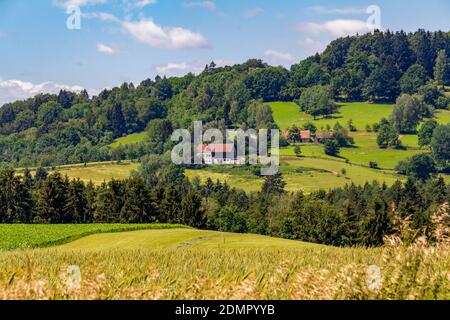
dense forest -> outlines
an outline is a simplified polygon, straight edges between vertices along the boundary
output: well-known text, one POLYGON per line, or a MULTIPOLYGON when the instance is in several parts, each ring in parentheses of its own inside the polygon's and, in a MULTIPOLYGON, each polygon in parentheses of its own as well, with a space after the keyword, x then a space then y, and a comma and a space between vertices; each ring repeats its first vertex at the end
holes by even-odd
MULTIPOLYGON (((197 76, 191 74, 181 77, 147 79, 138 85, 125 83, 119 87, 102 91, 98 96, 89 97, 86 91, 79 93, 61 91, 58 95, 42 94, 27 100, 6 104, 0 108, 0 162, 16 166, 45 166, 106 160, 135 159, 147 154, 162 154, 172 146, 168 139, 175 128, 189 128, 194 120, 201 120, 209 126, 222 128, 233 127, 276 128, 270 109, 262 103, 269 101, 297 101, 308 110, 308 101, 314 101, 314 92, 326 91, 329 96, 336 100, 383 101, 394 102, 402 94, 420 94, 429 108, 448 108, 448 98, 438 92, 439 86, 450 85, 450 33, 419 30, 415 33, 393 32, 376 32, 363 35, 341 38, 332 42, 322 54, 317 54, 293 65, 289 70, 282 67, 270 66, 259 60, 254 59, 235 66, 218 67, 212 62, 197 76), (116 138, 148 129, 149 137, 143 142, 136 145, 113 149, 108 146, 116 138)), ((311 110, 311 114, 321 114, 322 110, 311 110)), ((396 130, 410 130, 406 125, 396 130)))
POLYGON ((112 180, 99 186, 77 180, 70 180, 58 173, 49 174, 43 169, 38 169, 33 177, 27 169, 22 176, 17 176, 13 170, 3 169, 0 173, 0 223, 150 223, 157 222, 180 223, 199 228, 232 232, 249 232, 330 245, 347 246, 357 245, 374 246, 383 244, 383 237, 395 233, 400 219, 408 219, 413 227, 431 235, 433 216, 445 202, 450 201, 450 185, 446 185, 442 178, 435 178, 425 181, 409 179, 406 183, 397 182, 391 187, 375 182, 359 186, 352 185, 327 191, 318 191, 308 195, 300 193, 290 194, 284 191, 285 184, 281 175, 267 176, 260 192, 248 194, 240 190, 231 188, 225 183, 215 182, 209 179, 202 185, 198 180, 188 181, 185 177, 183 168, 172 164, 167 156, 152 156, 144 157, 140 171, 123 181, 112 180))

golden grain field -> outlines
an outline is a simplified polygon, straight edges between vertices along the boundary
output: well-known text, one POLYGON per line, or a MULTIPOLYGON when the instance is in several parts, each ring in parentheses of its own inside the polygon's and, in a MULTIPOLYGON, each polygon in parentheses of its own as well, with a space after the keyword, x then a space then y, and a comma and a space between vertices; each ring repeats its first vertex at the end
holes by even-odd
POLYGON ((379 249, 347 248, 302 245, 290 248, 277 247, 261 249, 257 248, 209 246, 202 247, 190 238, 191 246, 170 245, 163 248, 149 249, 140 247, 125 249, 78 249, 67 247, 0 252, 0 299, 226 299, 434 299, 450 299, 450 245, 443 243, 431 247, 421 240, 408 247, 397 243, 379 249), (79 284, 73 277, 71 266, 78 266, 80 271, 79 284), (374 268, 380 271, 379 275, 373 273, 374 268))

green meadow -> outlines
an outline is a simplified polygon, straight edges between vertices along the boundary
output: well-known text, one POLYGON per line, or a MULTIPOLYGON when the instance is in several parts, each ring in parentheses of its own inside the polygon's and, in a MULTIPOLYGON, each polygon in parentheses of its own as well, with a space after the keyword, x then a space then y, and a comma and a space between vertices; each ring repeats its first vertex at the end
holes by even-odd
MULTIPOLYGON (((310 143, 304 144, 300 144, 302 155, 306 157, 319 157, 325 159, 332 159, 336 161, 347 161, 353 164, 365 166, 369 166, 369 162, 374 161, 378 163, 379 168, 393 170, 398 162, 416 154, 425 152, 426 150, 419 149, 416 135, 409 135, 401 136, 401 140, 406 149, 402 150, 388 149, 380 149, 376 143, 376 133, 358 132, 351 134, 355 141, 355 145, 348 148, 342 148, 340 154, 340 158, 325 155, 323 149, 323 145, 310 143)), ((294 156, 294 145, 281 149, 280 154, 286 156, 294 156)))
MULTIPOLYGON (((330 118, 319 118, 315 120, 310 116, 300 111, 299 106, 292 102, 275 102, 267 104, 272 108, 275 121, 282 130, 286 129, 294 124, 300 126, 309 121, 313 122, 319 129, 324 128, 328 125, 333 127, 336 122, 340 122, 344 127, 351 118, 358 131, 350 133, 355 141, 355 145, 348 148, 342 148, 339 157, 332 157, 325 154, 321 144, 308 143, 300 144, 301 152, 301 157, 295 157, 294 146, 285 147, 280 149, 281 161, 281 171, 287 184, 286 190, 310 192, 316 190, 343 186, 348 183, 363 184, 367 181, 376 180, 390 184, 398 180, 402 180, 405 178, 394 173, 394 169, 399 162, 414 155, 429 151, 419 148, 417 135, 404 135, 400 137, 404 149, 380 149, 377 144, 377 133, 366 131, 366 126, 379 122, 383 118, 389 118, 394 106, 387 104, 352 103, 341 103, 339 111, 330 118), (376 162, 379 169, 369 169, 369 162, 376 162)), ((191 179, 195 177, 204 182, 208 177, 214 180, 226 181, 229 185, 247 191, 259 191, 263 183, 263 179, 257 177, 247 170, 227 168, 216 168, 213 167, 201 170, 187 170, 187 176, 191 179)), ((438 110, 435 115, 438 122, 442 124, 450 123, 450 110, 438 110)), ((445 176, 445 180, 450 180, 449 176, 445 176)))
MULTIPOLYGON (((340 157, 337 160, 347 161, 351 163, 366 166, 372 161, 376 161, 381 169, 394 169, 398 162, 419 153, 427 152, 427 150, 419 148, 417 135, 402 135, 400 138, 405 148, 400 150, 388 149, 380 149, 377 144, 377 135, 373 132, 366 132, 366 126, 379 122, 383 118, 389 118, 392 111, 393 106, 385 104, 353 103, 341 103, 339 111, 329 118, 321 118, 314 120, 308 115, 300 111, 298 105, 294 103, 277 102, 269 104, 273 111, 274 118, 278 125, 283 129, 288 128, 294 124, 300 126, 309 121, 313 122, 319 130, 326 127, 328 125, 333 127, 336 122, 341 123, 344 127, 351 118, 358 132, 351 132, 356 144, 350 148, 345 148, 341 149, 340 157)), ((319 157, 327 159, 333 158, 324 154, 322 145, 308 144, 301 144, 302 154, 307 157, 319 157)), ((446 110, 438 110, 435 115, 436 120, 442 124, 450 123, 450 111, 446 110)), ((289 147, 281 150, 281 155, 294 155, 293 147, 289 147)))
MULTIPOLYGON (((353 182, 358 185, 364 184, 367 181, 377 180, 388 184, 392 184, 403 177, 396 175, 393 171, 385 170, 377 170, 339 160, 308 157, 282 156, 280 170, 286 183, 286 190, 290 192, 302 191, 308 193, 322 189, 330 189, 336 187, 341 187, 353 182)), ((187 170, 186 175, 191 179, 198 178, 204 183, 209 176, 213 181, 218 180, 226 182, 232 187, 239 188, 249 192, 260 191, 264 180, 248 171, 237 168, 212 168, 197 170, 187 170)))
POLYGON ((371 126, 379 121, 383 118, 388 118, 392 112, 393 105, 387 104, 372 104, 359 102, 355 103, 339 103, 339 111, 328 118, 318 118, 315 120, 309 115, 303 112, 301 112, 299 106, 293 102, 275 102, 267 104, 272 108, 274 118, 280 129, 284 130, 295 124, 299 127, 309 121, 313 122, 319 130, 326 127, 328 125, 332 127, 338 122, 345 127, 350 118, 353 122, 353 125, 359 130, 365 130, 367 124, 371 126))
MULTIPOLYGON (((419 148, 417 135, 402 135, 401 139, 404 149, 399 150, 379 148, 376 141, 376 133, 364 131, 367 123, 371 125, 384 117, 388 118, 392 110, 392 105, 360 103, 343 103, 338 113, 329 119, 318 119, 314 121, 311 117, 301 112, 295 103, 281 102, 276 102, 268 104, 272 107, 275 120, 280 127, 284 129, 289 127, 293 124, 300 125, 308 121, 313 121, 318 128, 328 125, 332 126, 338 121, 344 126, 350 118, 359 131, 350 133, 355 141, 355 145, 349 148, 342 148, 339 157, 326 156, 323 150, 323 145, 311 143, 301 144, 301 157, 295 157, 294 146, 285 147, 280 149, 281 163, 281 171, 287 184, 286 189, 290 191, 302 191, 307 193, 320 189, 327 189, 343 186, 348 183, 363 184, 367 181, 377 180, 390 184, 404 177, 395 174, 394 169, 398 162, 419 153, 428 152, 419 148), (369 168, 370 161, 378 164, 379 170, 369 168)), ((105 162, 60 166, 50 171, 56 171, 71 178, 78 178, 86 182, 92 181, 96 186, 112 179, 127 179, 132 172, 139 169, 139 163, 125 161, 120 163, 114 162, 105 162)), ((214 166, 199 170, 187 170, 186 174, 189 179, 198 178, 204 182, 208 177, 214 180, 226 181, 230 186, 242 189, 247 192, 260 191, 264 179, 255 176, 248 168, 223 166, 214 166)), ((137 143, 146 138, 146 132, 126 136, 115 141, 110 147, 137 143)), ((450 111, 444 110, 438 110, 435 115, 438 122, 443 124, 450 123, 450 111)), ((446 181, 450 181, 450 176, 445 176, 446 181)))
POLYGON ((0 224, 0 251, 4 250, 45 247, 52 246, 75 240, 93 234, 110 233, 138 230, 179 228, 183 227, 178 225, 158 224, 128 224, 124 225, 120 224, 92 224, 80 225, 72 224, 50 225, 36 224, 28 225, 18 224, 12 225, 4 224, 0 224))
POLYGON ((148 133, 145 131, 142 132, 131 134, 117 139, 109 146, 114 149, 119 147, 122 146, 130 145, 139 143, 143 141, 147 138, 148 133))

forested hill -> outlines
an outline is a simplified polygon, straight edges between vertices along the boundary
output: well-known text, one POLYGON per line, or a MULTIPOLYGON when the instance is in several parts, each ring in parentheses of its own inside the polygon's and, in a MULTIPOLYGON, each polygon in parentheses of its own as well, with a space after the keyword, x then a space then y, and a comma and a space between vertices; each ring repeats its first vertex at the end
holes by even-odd
POLYGON ((57 95, 43 94, 27 100, 7 104, 0 108, 0 161, 19 166, 50 165, 107 160, 123 157, 135 157, 148 152, 160 153, 167 149, 170 132, 177 127, 189 127, 193 119, 197 119, 223 128, 231 126, 271 127, 275 126, 270 109, 260 101, 295 101, 300 97, 303 89, 317 85, 326 85, 330 87, 336 99, 380 101, 394 101, 402 93, 415 94, 429 81, 434 81, 433 86, 450 84, 448 57, 450 53, 450 32, 428 32, 420 30, 410 34, 402 32, 377 32, 360 36, 340 38, 332 42, 323 53, 308 58, 293 66, 288 70, 282 67, 274 67, 254 59, 238 65, 219 68, 212 62, 198 77, 192 74, 181 77, 148 79, 136 86, 126 82, 120 87, 102 91, 98 96, 90 98, 85 91, 78 94, 64 91, 57 95), (153 133, 146 142, 123 150, 112 149, 108 147, 113 140, 126 134, 142 131, 147 128, 153 133))

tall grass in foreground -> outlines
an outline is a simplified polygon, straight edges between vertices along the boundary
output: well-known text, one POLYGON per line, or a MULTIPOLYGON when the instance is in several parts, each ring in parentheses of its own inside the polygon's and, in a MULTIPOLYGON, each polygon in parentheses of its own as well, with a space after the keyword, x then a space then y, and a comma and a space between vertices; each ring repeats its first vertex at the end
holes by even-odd
POLYGON ((393 245, 382 249, 364 249, 308 248, 297 250, 204 250, 200 249, 80 251, 49 249, 9 252, 0 255, 0 299, 450 299, 450 249, 446 243, 431 247, 427 243, 418 242, 409 247, 393 245), (79 265, 81 272, 81 285, 80 289, 67 287, 68 276, 67 269, 69 265, 79 265), (368 287, 368 265, 378 265, 381 269, 381 286, 377 289, 368 287))
POLYGON ((0 299, 450 299, 450 252, 448 207, 444 206, 433 218, 435 228, 430 231, 427 238, 410 229, 408 220, 399 221, 397 235, 387 238, 385 247, 377 249, 316 247, 276 250, 249 249, 237 250, 174 249, 156 250, 86 250, 40 249, 0 253, 0 299), (80 287, 68 286, 73 279, 67 271, 69 265, 78 265, 81 271, 80 287), (373 278, 369 267, 375 265, 381 271, 378 278, 373 278))

